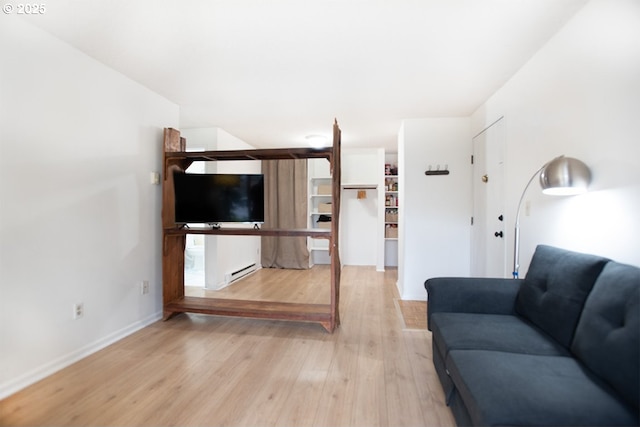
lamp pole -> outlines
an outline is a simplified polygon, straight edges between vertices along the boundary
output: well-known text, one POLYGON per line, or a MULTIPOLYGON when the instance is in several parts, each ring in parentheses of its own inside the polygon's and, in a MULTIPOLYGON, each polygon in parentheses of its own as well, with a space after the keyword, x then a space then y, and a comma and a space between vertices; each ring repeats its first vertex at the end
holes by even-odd
POLYGON ((513 277, 515 279, 519 278, 519 252, 520 230, 520 224, 519 220, 521 207, 525 195, 530 185, 533 181, 540 173, 552 160, 551 160, 538 169, 531 177, 525 187, 518 204, 515 222, 514 245, 514 252, 513 277))

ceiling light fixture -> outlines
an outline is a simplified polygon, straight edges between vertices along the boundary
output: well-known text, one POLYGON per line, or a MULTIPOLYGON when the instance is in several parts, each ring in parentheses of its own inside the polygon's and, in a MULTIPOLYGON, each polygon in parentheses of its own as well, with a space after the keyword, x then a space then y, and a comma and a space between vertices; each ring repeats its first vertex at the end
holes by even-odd
POLYGON ((326 146, 328 141, 328 139, 326 136, 317 134, 313 134, 305 137, 306 140, 309 145, 313 148, 321 148, 326 146))

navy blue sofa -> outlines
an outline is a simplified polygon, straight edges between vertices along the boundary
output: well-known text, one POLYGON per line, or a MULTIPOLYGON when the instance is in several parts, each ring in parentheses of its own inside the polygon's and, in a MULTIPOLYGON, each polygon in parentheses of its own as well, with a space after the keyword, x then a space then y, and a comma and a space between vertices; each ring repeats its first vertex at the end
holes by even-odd
POLYGON ((615 262, 601 257, 540 245, 536 249, 525 279, 461 278, 432 278, 425 282, 428 298, 428 326, 432 333, 433 361, 446 398, 458 425, 525 426, 590 426, 640 425, 640 268, 615 262))

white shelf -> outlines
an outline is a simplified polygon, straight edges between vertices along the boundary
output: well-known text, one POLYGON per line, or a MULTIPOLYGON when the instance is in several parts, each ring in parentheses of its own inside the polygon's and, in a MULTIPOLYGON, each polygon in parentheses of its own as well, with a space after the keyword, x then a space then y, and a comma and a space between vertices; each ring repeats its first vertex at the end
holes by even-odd
MULTIPOLYGON (((382 231, 384 238, 384 262, 385 266, 394 267, 398 267, 398 257, 399 237, 387 237, 387 233, 388 227, 392 227, 396 233, 391 234, 397 236, 399 222, 397 214, 401 211, 397 203, 400 195, 399 188, 400 175, 394 174, 383 174, 381 181, 384 185, 384 197, 382 201, 384 208, 382 211, 384 215, 384 230, 382 231), (393 213, 395 221, 388 221, 387 216, 393 213), (391 200, 391 205, 386 204, 387 200, 391 200)), ((385 157, 385 163, 397 165, 397 155, 391 154, 385 157)))
MULTIPOLYGON (((318 227, 317 219, 321 216, 331 217, 333 212, 319 212, 317 207, 333 202, 333 180, 329 172, 330 165, 322 159, 310 159, 308 162, 308 226, 315 230, 331 231, 331 229, 318 227), (320 190, 323 193, 329 192, 330 194, 319 194, 320 190)), ((330 264, 329 249, 329 240, 323 239, 309 238, 307 242, 307 247, 310 254, 310 264, 330 264)))

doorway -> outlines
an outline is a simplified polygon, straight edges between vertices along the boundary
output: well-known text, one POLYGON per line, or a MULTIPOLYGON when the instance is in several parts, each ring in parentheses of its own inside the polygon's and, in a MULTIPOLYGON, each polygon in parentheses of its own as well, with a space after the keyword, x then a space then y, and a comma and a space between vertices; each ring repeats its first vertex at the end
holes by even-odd
MULTIPOLYGON (((205 287, 205 235, 197 235, 189 234, 186 236, 185 251, 184 284, 187 286, 205 287)), ((193 162, 186 171, 189 173, 205 173, 205 162, 193 162)), ((201 148, 187 150, 190 151, 205 151, 201 148)))
POLYGON ((473 209, 471 243, 471 275, 475 277, 507 277, 506 248, 506 232, 504 210, 504 155, 505 139, 504 118, 502 117, 496 121, 473 138, 473 209))

